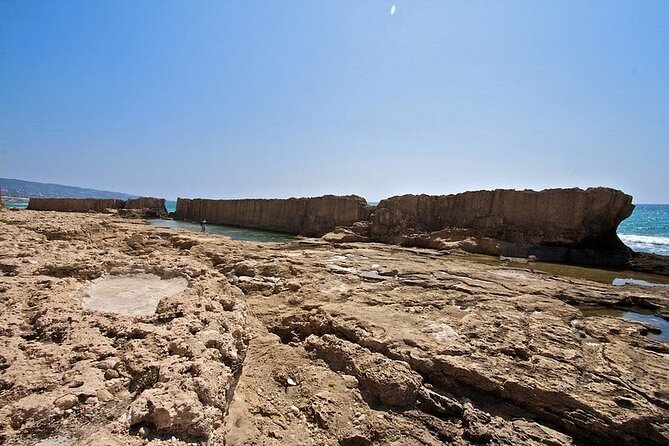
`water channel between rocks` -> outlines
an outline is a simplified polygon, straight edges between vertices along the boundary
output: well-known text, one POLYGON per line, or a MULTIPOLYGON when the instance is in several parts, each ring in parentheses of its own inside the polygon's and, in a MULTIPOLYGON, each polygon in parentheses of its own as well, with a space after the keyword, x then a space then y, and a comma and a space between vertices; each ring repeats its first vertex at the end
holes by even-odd
MULTIPOLYGON (((631 271, 618 271, 572 265, 548 263, 544 262, 528 261, 524 259, 500 259, 495 257, 475 254, 468 254, 461 257, 475 262, 498 266, 514 267, 556 275, 588 280, 615 286, 669 287, 669 278, 662 276, 631 271)), ((626 308, 599 306, 578 306, 584 317, 614 317, 642 323, 649 327, 648 337, 660 342, 669 342, 669 322, 651 311, 639 308, 626 308)))
MULTIPOLYGON (((210 224, 206 224, 206 233, 227 236, 234 240, 258 242, 264 243, 271 242, 289 242, 296 238, 289 234, 253 229, 230 226, 210 224)), ((154 226, 177 229, 185 229, 194 232, 201 232, 201 227, 199 223, 178 220, 164 219, 149 219, 148 222, 154 226)))
POLYGON ((535 261, 529 261, 525 259, 505 258, 501 260, 497 257, 478 254, 464 254, 457 257, 488 265, 512 267, 579 279, 583 279, 616 286, 633 285, 654 287, 655 286, 665 286, 669 287, 669 277, 659 275, 627 270, 611 270, 593 267, 535 261))
POLYGON ((593 317, 597 316, 608 317, 616 317, 635 322, 639 322, 653 328, 649 329, 647 336, 651 339, 662 342, 669 342, 669 321, 653 314, 649 311, 644 309, 623 309, 599 306, 588 307, 584 306, 579 308, 584 317, 593 317))

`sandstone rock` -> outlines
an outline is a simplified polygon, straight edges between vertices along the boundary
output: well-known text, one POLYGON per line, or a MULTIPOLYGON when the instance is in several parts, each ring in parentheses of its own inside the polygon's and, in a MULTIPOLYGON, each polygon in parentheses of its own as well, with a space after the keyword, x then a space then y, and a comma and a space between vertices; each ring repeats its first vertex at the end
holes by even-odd
POLYGON ((193 199, 178 198, 175 216, 179 219, 206 220, 210 223, 230 225, 312 236, 320 236, 339 226, 347 226, 359 221, 367 220, 371 208, 367 204, 363 198, 356 196, 339 196, 327 195, 321 197, 307 198, 223 200, 193 199))
POLYGON ((107 402, 113 400, 114 398, 112 394, 112 393, 105 389, 99 389, 96 393, 98 399, 103 402, 107 402))
POLYGON ((161 389, 152 389, 144 391, 131 405, 129 411, 130 424, 134 425, 142 423, 148 423, 154 426, 156 431, 164 435, 173 435, 179 437, 186 435, 207 440, 211 435, 213 423, 211 415, 207 413, 206 408, 200 402, 196 393, 184 391, 173 387, 167 390, 161 389))
POLYGON ((68 395, 64 395, 57 399, 52 403, 61 410, 69 409, 75 406, 79 403, 79 398, 75 395, 70 394, 68 395))
POLYGON ((30 198, 28 210, 71 212, 105 212, 110 209, 120 211, 121 213, 125 210, 125 217, 150 218, 154 218, 167 215, 164 199, 148 197, 142 197, 134 199, 130 199, 126 201, 117 199, 77 198, 30 198))
POLYGON ((338 246, 322 241, 267 245, 237 242, 210 234, 179 232, 121 220, 114 215, 5 211, 0 222, 0 258, 17 266, 16 275, 0 274, 0 443, 27 444, 61 435, 81 444, 126 445, 202 442, 208 434, 208 444, 279 444, 290 446, 310 444, 466 445, 470 444, 525 445, 621 444, 637 446, 669 444, 669 368, 667 344, 658 340, 648 324, 590 311, 592 306, 627 310, 633 305, 669 318, 669 287, 615 286, 535 271, 532 264, 504 263, 426 249, 353 242, 338 246), (188 286, 179 294, 162 298, 157 313, 140 317, 83 311, 80 303, 89 279, 41 275, 44 265, 92 265, 106 276, 152 273, 164 278, 189 276, 188 286), (128 246, 126 239, 137 232, 155 248, 150 257, 128 246), (53 402, 68 393, 77 397, 78 404, 62 411, 53 402), (233 266, 248 261, 255 277, 234 275, 233 266), (136 434, 140 428, 151 429, 146 441, 136 434), (288 280, 299 281, 299 292, 290 291, 288 280))
POLYGON ((155 212, 160 215, 166 215, 167 213, 165 207, 165 199, 160 198, 148 197, 141 197, 133 199, 128 199, 125 203, 124 209, 136 209, 151 210, 155 212))
POLYGON ((627 262, 630 252, 617 237, 616 230, 619 223, 630 215, 633 209, 632 197, 614 189, 602 188, 584 189, 552 189, 540 191, 501 190, 468 192, 448 196, 405 195, 382 200, 370 216, 370 232, 372 240, 398 244, 438 248, 449 242, 458 242, 463 249, 474 252, 515 257, 535 256, 540 260, 621 266, 627 262))
POLYGON ((30 198, 28 210, 50 211, 71 212, 104 212, 109 209, 120 209, 124 207, 126 201, 114 199, 78 198, 30 198))
POLYGON ((59 416, 58 410, 51 399, 45 398, 40 395, 32 394, 21 399, 12 405, 11 413, 3 413, 3 415, 9 418, 12 428, 17 429, 21 428, 25 429, 38 428, 47 425, 59 416))
POLYGON ((369 240, 364 236, 360 235, 349 229, 340 227, 335 229, 335 230, 326 234, 322 238, 327 241, 334 243, 359 242, 363 242, 369 240))
POLYGON ((404 407, 413 405, 416 401, 419 388, 422 382, 422 378, 405 363, 391 360, 377 353, 372 353, 357 345, 330 335, 319 337, 312 335, 306 341, 306 348, 315 352, 317 356, 325 360, 336 370, 341 370, 353 375, 359 380, 361 386, 371 400, 384 405, 404 407))

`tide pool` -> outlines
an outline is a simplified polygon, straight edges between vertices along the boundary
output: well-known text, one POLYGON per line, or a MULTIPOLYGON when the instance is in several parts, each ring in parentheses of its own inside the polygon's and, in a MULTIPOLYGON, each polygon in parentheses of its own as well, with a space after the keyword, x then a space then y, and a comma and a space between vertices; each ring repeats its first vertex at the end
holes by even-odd
MULTIPOLYGON (((278 242, 280 243, 292 241, 296 238, 289 234, 260 230, 220 225, 206 224, 206 233, 227 236, 235 240, 258 242, 264 243, 271 242, 278 242)), ((147 221, 154 226, 178 229, 184 229, 195 232, 201 232, 201 227, 199 223, 190 222, 178 220, 160 219, 152 219, 147 221)))

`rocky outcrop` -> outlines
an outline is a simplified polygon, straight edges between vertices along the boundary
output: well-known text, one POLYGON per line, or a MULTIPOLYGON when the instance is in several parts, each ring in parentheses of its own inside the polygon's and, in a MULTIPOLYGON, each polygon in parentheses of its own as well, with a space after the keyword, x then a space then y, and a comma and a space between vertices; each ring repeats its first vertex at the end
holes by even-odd
POLYGON ((165 199, 160 198, 148 197, 138 197, 140 198, 128 199, 125 203, 124 209, 150 209, 155 210, 162 213, 166 213, 165 204, 165 199))
POLYGON ((103 212, 109 209, 122 209, 125 205, 125 201, 116 199, 79 198, 30 198, 28 210, 50 211, 73 212, 103 212))
POLYGON ((166 215, 165 200, 151 197, 138 197, 140 198, 125 200, 89 198, 30 198, 28 210, 71 212, 105 212, 110 209, 114 210, 125 211, 125 216, 149 217, 156 217, 166 215))
POLYGON ((438 248, 458 247, 470 252, 519 257, 535 256, 538 260, 617 266, 626 264, 631 252, 617 237, 616 228, 633 210, 632 197, 620 191, 608 188, 591 188, 584 190, 575 188, 537 191, 496 190, 468 192, 447 196, 406 195, 389 198, 381 201, 370 218, 370 238, 375 241, 411 246, 438 248))
POLYGON ((626 269, 648 273, 669 276, 669 256, 666 256, 649 253, 634 252, 626 266, 626 269))
POLYGON ((240 373, 248 344, 245 303, 241 291, 201 260, 183 259, 184 249, 176 234, 100 213, 43 213, 26 211, 12 213, 0 221, 0 341, 0 444, 25 445, 41 444, 138 445, 147 444, 143 437, 174 438, 171 443, 182 445, 204 442, 222 421, 240 373), (146 286, 121 281, 130 276, 137 278, 138 270, 153 275, 154 283, 146 286), (159 299, 158 307, 145 313, 125 310, 148 299, 159 299), (102 275, 116 284, 105 288, 97 306, 90 303, 104 282, 90 280, 102 275), (24 304, 37 289, 41 293, 30 312, 25 312, 24 304), (176 294, 164 293, 166 283, 182 283, 176 294), (85 434, 78 431, 83 424, 89 427, 85 434))
POLYGON ((371 209, 364 198, 356 196, 341 196, 328 195, 312 198, 265 199, 214 200, 210 199, 177 199, 175 218, 187 220, 205 220, 210 223, 238 226, 311 236, 320 236, 340 226, 347 226, 359 221, 367 220, 371 209))
POLYGON ((284 244, 246 243, 204 233, 181 231, 128 221, 111 214, 3 212, 0 227, 0 444, 15 445, 222 445, 254 444, 292 446, 307 444, 348 445, 396 444, 437 445, 669 445, 669 349, 663 324, 669 317, 669 288, 597 283, 578 276, 591 277, 591 269, 568 268, 571 278, 540 272, 523 265, 426 249, 353 242, 340 246, 317 240, 299 240, 284 244), (159 298, 157 307, 142 315, 126 309, 159 298), (180 284, 177 290, 158 286, 153 278, 180 284), (94 297, 103 297, 104 306, 89 305, 94 297), (635 306, 655 316, 636 313, 635 306))
POLYGON ((167 216, 167 211, 165 205, 165 199, 149 197, 141 197, 133 199, 128 199, 125 203, 124 209, 119 210, 119 214, 124 217, 139 218, 158 218, 167 216))

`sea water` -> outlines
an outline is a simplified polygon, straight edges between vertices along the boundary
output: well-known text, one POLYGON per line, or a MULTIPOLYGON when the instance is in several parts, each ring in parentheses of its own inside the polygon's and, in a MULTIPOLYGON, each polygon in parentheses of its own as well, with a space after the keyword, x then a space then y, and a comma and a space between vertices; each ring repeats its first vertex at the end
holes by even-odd
POLYGON ((637 204, 631 216, 620 224, 618 228, 618 234, 620 238, 624 243, 635 251, 642 252, 647 252, 665 255, 669 255, 669 205, 665 204, 637 204))
POLYGON ((165 202, 165 206, 166 210, 168 213, 172 213, 176 211, 176 204, 177 202, 173 200, 166 200, 165 202))
MULTIPOLYGON (((249 241, 264 243, 271 242, 289 242, 296 238, 289 234, 245 228, 221 225, 210 224, 206 224, 206 233, 227 236, 234 240, 249 241)), ((152 219, 148 222, 155 226, 177 229, 184 229, 195 232, 201 232, 201 227, 200 223, 177 220, 163 219, 152 219)))
POLYGON ((2 202, 3 206, 10 209, 26 209, 29 203, 28 199, 21 198, 7 197, 3 197, 2 202))

